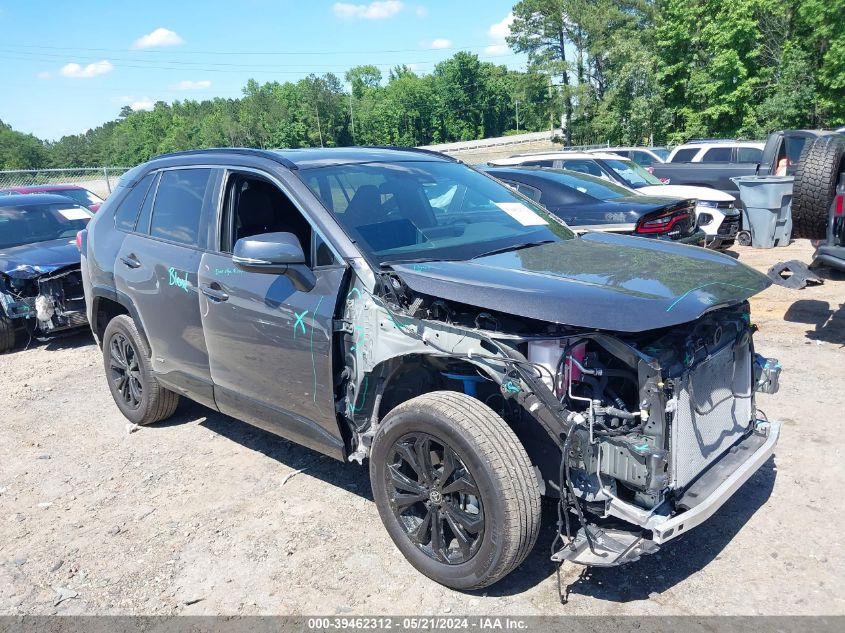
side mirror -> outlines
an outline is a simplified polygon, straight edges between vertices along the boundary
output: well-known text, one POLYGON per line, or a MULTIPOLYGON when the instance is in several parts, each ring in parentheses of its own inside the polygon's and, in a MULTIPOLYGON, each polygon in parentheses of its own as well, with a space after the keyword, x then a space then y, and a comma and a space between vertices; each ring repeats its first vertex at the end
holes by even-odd
POLYGON ((306 264, 303 249, 297 237, 293 233, 281 232, 256 235, 238 240, 234 247, 232 261, 237 268, 249 272, 282 275, 289 277, 297 291, 309 292, 316 284, 316 278, 306 264))

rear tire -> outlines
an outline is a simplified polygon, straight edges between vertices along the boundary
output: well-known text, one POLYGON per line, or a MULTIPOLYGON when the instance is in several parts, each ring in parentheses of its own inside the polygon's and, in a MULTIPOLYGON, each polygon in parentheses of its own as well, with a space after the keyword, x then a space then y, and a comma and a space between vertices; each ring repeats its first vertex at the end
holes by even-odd
POLYGON ((156 380, 152 370, 150 354, 131 317, 127 315, 118 315, 108 323, 103 336, 103 355, 106 374, 110 390, 116 404, 124 416, 133 423, 139 425, 148 425, 165 419, 173 415, 179 403, 179 395, 162 387, 156 380))
POLYGON ((796 168, 792 204, 793 233, 795 238, 822 239, 826 236, 830 206, 835 195, 836 186, 845 167, 845 139, 834 134, 807 141, 796 168))
POLYGON ((12 319, 3 314, 0 314, 0 354, 5 353, 14 348, 16 341, 16 336, 15 325, 12 319))
POLYGON ((541 503, 537 479, 527 454, 514 433, 498 415, 480 401, 460 393, 441 391, 421 395, 398 406, 387 415, 376 433, 370 458, 370 475, 376 504, 383 523, 397 547, 417 570, 439 583, 455 589, 469 590, 488 586, 505 576, 522 563, 535 544, 540 526, 541 503))

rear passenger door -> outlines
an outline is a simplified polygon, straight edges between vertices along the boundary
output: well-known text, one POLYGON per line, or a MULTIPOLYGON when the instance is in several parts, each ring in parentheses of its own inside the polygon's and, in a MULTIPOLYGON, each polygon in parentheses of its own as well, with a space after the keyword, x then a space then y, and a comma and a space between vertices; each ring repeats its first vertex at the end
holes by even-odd
POLYGON ((334 399, 333 320, 346 268, 344 262, 321 237, 286 189, 268 174, 233 167, 226 173, 222 207, 215 222, 219 228, 201 262, 199 277, 201 314, 215 396, 219 410, 314 449, 342 459, 344 443, 338 425, 334 399), (237 239, 278 231, 297 235, 317 284, 309 291, 296 289, 288 276, 244 271, 233 264, 231 252, 237 239))
POLYGON ((190 392, 191 396, 207 405, 214 406, 208 358, 201 322, 197 276, 202 252, 205 247, 207 218, 220 171, 210 168, 171 168, 158 173, 147 195, 133 231, 124 240, 115 265, 115 279, 118 290, 128 295, 135 307, 151 347, 153 368, 160 381, 177 392, 190 392))

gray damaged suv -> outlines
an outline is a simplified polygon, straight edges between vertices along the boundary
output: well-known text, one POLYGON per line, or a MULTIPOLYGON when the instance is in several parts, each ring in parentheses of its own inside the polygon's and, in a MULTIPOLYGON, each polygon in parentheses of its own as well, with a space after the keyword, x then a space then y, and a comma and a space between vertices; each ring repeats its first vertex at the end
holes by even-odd
POLYGON ((766 277, 722 254, 672 243, 599 233, 578 235, 531 200, 461 163, 431 152, 382 148, 281 150, 204 150, 162 156, 131 170, 80 237, 88 317, 102 349, 109 387, 121 412, 135 424, 151 424, 172 415, 181 395, 343 461, 368 461, 375 502, 385 527, 399 549, 418 570, 444 585, 465 590, 490 585, 516 568, 534 546, 540 526, 541 496, 559 506, 558 548, 551 558, 592 565, 617 565, 650 553, 709 518, 772 454, 780 427, 757 414, 754 394, 777 390, 779 364, 755 354, 747 298, 770 285, 766 277))

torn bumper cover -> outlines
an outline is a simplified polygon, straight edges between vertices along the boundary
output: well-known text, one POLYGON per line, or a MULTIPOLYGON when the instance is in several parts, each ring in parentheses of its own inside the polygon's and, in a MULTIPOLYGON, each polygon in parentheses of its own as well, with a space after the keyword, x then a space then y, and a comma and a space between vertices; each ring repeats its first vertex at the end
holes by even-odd
POLYGON ((661 514, 659 508, 638 526, 631 529, 605 528, 593 525, 579 531, 572 543, 566 544, 551 557, 554 562, 568 561, 593 566, 614 566, 638 560, 642 555, 655 553, 662 544, 680 536, 709 519, 772 456, 779 437, 780 426, 778 422, 757 421, 752 432, 715 462, 690 485, 675 504, 681 511, 673 515, 661 514))
POLYGON ((45 336, 62 331, 87 325, 84 295, 79 264, 47 272, 35 266, 22 266, 0 274, 0 309, 9 318, 29 328, 36 335, 45 336))

